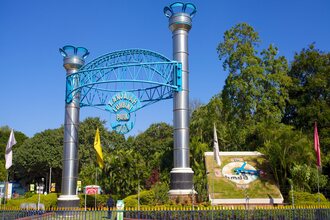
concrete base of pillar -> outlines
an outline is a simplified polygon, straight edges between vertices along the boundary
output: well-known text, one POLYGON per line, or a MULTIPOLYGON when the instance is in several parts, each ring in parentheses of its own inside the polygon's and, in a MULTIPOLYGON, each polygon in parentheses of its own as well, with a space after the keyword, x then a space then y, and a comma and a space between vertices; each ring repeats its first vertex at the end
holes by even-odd
POLYGON ((191 168, 173 168, 171 172, 170 173, 170 181, 171 179, 170 185, 170 189, 169 193, 172 194, 178 194, 182 195, 187 194, 191 194, 191 193, 193 189, 193 175, 194 173, 191 168))
POLYGON ((80 205, 80 200, 78 196, 76 195, 60 195, 59 199, 58 197, 58 201, 57 203, 58 207, 79 207, 80 205))
POLYGON ((193 183, 193 177, 194 171, 190 168, 173 168, 170 174, 171 179, 169 195, 170 200, 171 200, 177 204, 191 204, 196 202, 196 196, 197 192, 194 190, 193 183))
POLYGON ((188 191, 178 190, 170 190, 169 193, 169 199, 175 203, 175 204, 186 205, 195 204, 197 200, 196 201, 197 193, 195 190, 189 190, 190 193, 188 195, 188 191))

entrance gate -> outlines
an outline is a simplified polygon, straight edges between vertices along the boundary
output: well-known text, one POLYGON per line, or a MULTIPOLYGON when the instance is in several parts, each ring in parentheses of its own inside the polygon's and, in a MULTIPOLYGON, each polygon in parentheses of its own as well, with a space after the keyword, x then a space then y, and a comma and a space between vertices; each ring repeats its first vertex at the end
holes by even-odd
POLYGON ((137 49, 122 50, 103 55, 84 65, 85 59, 89 54, 88 50, 83 47, 65 46, 59 50, 64 58, 64 67, 67 73, 66 80, 64 139, 62 184, 62 194, 58 200, 58 207, 70 207, 79 205, 79 199, 76 193, 76 185, 78 176, 78 136, 79 114, 80 108, 88 106, 110 111, 115 118, 111 122, 112 129, 121 134, 127 133, 134 127, 136 111, 144 107, 164 99, 174 98, 173 110, 174 132, 174 167, 171 173, 171 185, 170 196, 179 196, 191 194, 193 187, 193 172, 189 166, 189 126, 188 109, 189 105, 188 88, 188 33, 191 28, 192 17, 196 12, 195 6, 190 3, 176 3, 164 8, 164 13, 169 19, 169 27, 173 34, 173 61, 158 53, 149 50, 137 49))
MULTIPOLYGON (((182 90, 182 73, 181 64, 177 61, 172 61, 160 54, 148 50, 138 49, 125 50, 113 52, 99 57, 83 66, 76 72, 67 75, 66 84, 66 103, 71 103, 76 94, 80 95, 79 103, 81 107, 94 107, 114 113, 117 116, 111 126, 114 130, 121 134, 128 133, 133 127, 134 121, 131 121, 137 110, 161 100, 173 98, 173 93, 178 92, 182 90), (124 126, 117 122, 125 122, 124 126)), ((82 51, 88 55, 87 49, 80 47, 66 46, 60 49, 61 53, 66 57, 79 57, 79 52, 82 51)))

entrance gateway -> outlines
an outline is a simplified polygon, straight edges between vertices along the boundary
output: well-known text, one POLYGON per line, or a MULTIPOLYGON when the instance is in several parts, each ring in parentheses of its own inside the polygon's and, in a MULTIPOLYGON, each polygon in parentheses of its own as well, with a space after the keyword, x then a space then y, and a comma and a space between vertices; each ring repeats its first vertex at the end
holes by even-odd
POLYGON ((85 60, 89 53, 85 47, 75 47, 70 45, 60 48, 66 72, 66 86, 63 159, 62 186, 62 193, 58 200, 58 207, 79 207, 79 199, 76 192, 78 176, 78 132, 80 108, 88 106, 110 111, 112 118, 110 122, 112 129, 121 134, 127 133, 133 128, 137 110, 159 101, 173 98, 174 153, 174 164, 171 174, 170 198, 174 198, 191 195, 193 188, 193 172, 190 167, 189 154, 189 82, 188 51, 188 34, 192 26, 192 18, 196 12, 196 7, 190 3, 176 2, 164 8, 164 15, 169 18, 169 28, 172 32, 173 46, 173 61, 160 54, 149 50, 133 49, 117 51, 101 56, 86 64, 85 60))

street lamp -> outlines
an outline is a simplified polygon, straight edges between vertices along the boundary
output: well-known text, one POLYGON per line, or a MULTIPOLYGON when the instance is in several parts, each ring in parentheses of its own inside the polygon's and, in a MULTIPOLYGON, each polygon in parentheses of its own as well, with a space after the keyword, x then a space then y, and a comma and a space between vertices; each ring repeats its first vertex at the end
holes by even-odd
POLYGON ((44 178, 41 178, 42 182, 41 189, 42 193, 44 193, 44 187, 45 189, 44 184, 44 178))
POLYGON ((40 194, 42 194, 44 189, 44 178, 41 178, 42 182, 41 185, 39 182, 37 185, 38 201, 37 208, 38 211, 40 208, 40 194))

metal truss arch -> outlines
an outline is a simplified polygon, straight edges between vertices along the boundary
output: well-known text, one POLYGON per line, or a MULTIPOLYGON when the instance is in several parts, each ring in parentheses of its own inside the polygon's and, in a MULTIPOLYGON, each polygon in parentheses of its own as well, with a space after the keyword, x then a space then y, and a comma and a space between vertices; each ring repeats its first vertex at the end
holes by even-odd
POLYGON ((141 105, 137 110, 155 102, 165 99, 169 99, 173 97, 173 92, 177 91, 181 91, 181 62, 173 61, 158 53, 149 50, 139 49, 127 49, 106 54, 91 61, 80 68, 78 72, 71 74, 67 76, 67 83, 66 102, 70 103, 75 95, 79 93, 80 99, 80 106, 83 107, 87 106, 96 107, 104 109, 104 107, 114 94, 124 91, 133 93, 140 100, 141 105))

